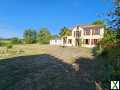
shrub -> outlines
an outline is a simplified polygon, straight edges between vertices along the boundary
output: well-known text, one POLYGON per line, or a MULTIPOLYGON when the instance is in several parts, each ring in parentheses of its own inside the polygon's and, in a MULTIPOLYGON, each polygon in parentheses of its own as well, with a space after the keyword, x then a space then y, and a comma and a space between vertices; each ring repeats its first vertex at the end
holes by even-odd
POLYGON ((61 46, 62 48, 66 48, 66 46, 61 46))
MULTIPOLYGON (((95 70, 96 72, 95 72, 96 74, 95 74, 95 79, 96 79, 96 81, 99 81, 101 83, 101 86, 103 90, 108 90, 109 89, 109 84, 111 79, 111 75, 112 75, 112 68, 111 65, 108 63, 108 60, 109 60, 108 57, 105 56, 105 55, 102 55, 102 54, 96 57, 96 59, 95 59, 95 70), (97 71, 96 71, 97 70, 97 71)), ((104 52, 104 51, 103 52, 104 52)))
POLYGON ((120 80, 120 76, 119 78, 120 74, 120 55, 119 50, 120 52, 120 48, 104 48, 104 49, 100 55, 96 57, 96 59, 95 64, 96 62, 96 67, 97 71, 98 71, 100 72, 96 72, 96 80, 99 80, 100 81, 102 85, 101 85, 103 89, 104 90, 108 90, 110 83, 109 85, 111 79, 112 80, 120 80))
POLYGON ((99 43, 98 43, 96 47, 94 49, 93 47, 93 52, 95 56, 101 56, 99 55, 103 54, 104 50, 104 47, 103 49, 99 43))
POLYGON ((108 49, 109 53, 108 54, 109 62, 108 62, 112 67, 113 68, 112 75, 112 79, 120 79, 118 76, 120 76, 120 52, 119 54, 120 48, 111 48, 113 49, 108 49))
POLYGON ((13 46, 12 44, 8 44, 6 47, 8 48, 6 49, 10 49, 14 47, 13 46))

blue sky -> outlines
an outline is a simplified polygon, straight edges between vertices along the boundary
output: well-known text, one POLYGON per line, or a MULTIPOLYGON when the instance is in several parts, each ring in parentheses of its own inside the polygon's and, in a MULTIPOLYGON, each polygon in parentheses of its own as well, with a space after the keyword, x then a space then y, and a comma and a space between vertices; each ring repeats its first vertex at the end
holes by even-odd
POLYGON ((87 24, 92 22, 96 20, 97 19, 103 19, 104 17, 104 13, 112 8, 112 4, 111 0, 0 0, 0 37, 8 38, 11 37, 22 37, 23 35, 24 30, 30 28, 36 29, 37 32, 40 28, 44 27, 48 28, 52 34, 58 34, 60 29, 65 26, 67 27, 71 27, 72 25, 81 24, 87 24))

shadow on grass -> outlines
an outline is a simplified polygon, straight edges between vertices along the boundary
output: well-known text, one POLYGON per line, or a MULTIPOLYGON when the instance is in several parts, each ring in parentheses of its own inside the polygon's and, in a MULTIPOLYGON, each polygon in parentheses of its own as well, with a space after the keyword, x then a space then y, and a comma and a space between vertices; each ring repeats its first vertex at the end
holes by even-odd
POLYGON ((53 56, 46 54, 42 54, 42 55, 24 56, 17 57, 8 59, 1 60, 0 63, 0 90, 95 90, 94 68, 93 61, 93 60, 82 58, 77 59, 75 63, 73 65, 63 62, 64 61, 53 56))

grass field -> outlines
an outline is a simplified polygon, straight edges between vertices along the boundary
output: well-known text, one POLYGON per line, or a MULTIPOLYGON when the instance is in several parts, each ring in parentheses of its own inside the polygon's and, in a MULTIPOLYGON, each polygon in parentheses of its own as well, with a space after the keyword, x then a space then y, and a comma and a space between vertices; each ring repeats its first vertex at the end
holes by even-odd
MULTIPOLYGON (((31 45, 17 45, 15 46, 3 55, 1 55, 0 66, 0 90, 95 90, 94 71, 94 69, 93 60, 91 60, 93 57, 91 51, 92 53, 92 50, 85 48, 77 48, 69 47, 65 48, 57 46, 41 45, 37 44, 33 44, 31 45), (75 63, 74 65, 71 63, 75 63)), ((1 51, 6 49, 7 48, 3 47, 1 48, 0 49, 1 51)))
POLYGON ((62 59, 67 62, 71 62, 80 57, 91 58, 92 58, 92 54, 91 51, 92 53, 91 49, 86 48, 82 48, 78 47, 80 48, 70 47, 65 48, 58 46, 43 45, 35 44, 26 44, 24 45, 14 45, 12 49, 10 49, 7 51, 8 50, 4 47, 0 47, 0 58, 3 59, 13 57, 19 56, 34 55, 45 54, 49 54, 53 56, 58 57, 60 59, 62 59))

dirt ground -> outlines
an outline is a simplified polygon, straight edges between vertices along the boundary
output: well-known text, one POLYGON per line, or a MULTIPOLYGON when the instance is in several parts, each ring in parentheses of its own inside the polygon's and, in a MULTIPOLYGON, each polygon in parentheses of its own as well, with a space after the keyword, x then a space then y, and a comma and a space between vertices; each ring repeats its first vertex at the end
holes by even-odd
POLYGON ((15 48, 25 50, 24 54, 25 56, 16 56, 11 58, 5 59, 0 60, 0 90, 95 90, 94 71, 94 67, 92 57, 93 59, 92 53, 90 49, 82 48, 72 48, 74 47, 68 48, 64 48, 56 46, 42 45, 28 45, 20 46, 22 45, 18 46, 13 47, 15 48))

